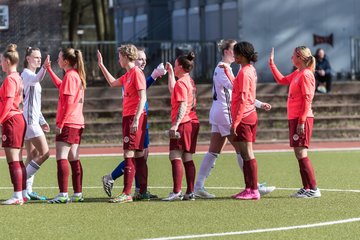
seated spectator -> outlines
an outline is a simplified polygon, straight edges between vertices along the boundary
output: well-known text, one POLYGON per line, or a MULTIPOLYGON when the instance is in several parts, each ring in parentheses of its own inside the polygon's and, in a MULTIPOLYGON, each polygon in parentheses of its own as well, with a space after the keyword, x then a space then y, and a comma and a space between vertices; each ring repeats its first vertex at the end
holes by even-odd
POLYGON ((331 91, 331 77, 332 79, 331 72, 331 67, 329 62, 326 56, 324 49, 320 48, 316 50, 315 59, 316 57, 316 67, 315 71, 316 85, 316 91, 322 93, 326 93, 331 91))

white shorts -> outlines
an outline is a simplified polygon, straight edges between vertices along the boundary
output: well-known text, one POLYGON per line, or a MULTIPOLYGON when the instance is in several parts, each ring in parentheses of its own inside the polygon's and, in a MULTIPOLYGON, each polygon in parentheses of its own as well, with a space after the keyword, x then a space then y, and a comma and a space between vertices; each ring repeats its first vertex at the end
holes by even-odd
POLYGON ((25 140, 27 140, 44 135, 44 133, 40 125, 38 124, 34 124, 30 125, 27 125, 26 133, 25 136, 25 140))
POLYGON ((230 131, 231 125, 224 125, 212 124, 211 131, 211 132, 220 133, 222 137, 227 136, 231 135, 230 134, 230 131))

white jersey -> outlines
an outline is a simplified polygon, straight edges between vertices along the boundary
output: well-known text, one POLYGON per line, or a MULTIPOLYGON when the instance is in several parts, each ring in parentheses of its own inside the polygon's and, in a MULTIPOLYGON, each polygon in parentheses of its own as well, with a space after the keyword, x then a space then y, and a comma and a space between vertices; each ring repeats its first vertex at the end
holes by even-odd
POLYGON ((233 75, 232 69, 229 64, 223 62, 219 62, 217 66, 214 71, 213 80, 213 86, 212 90, 213 96, 213 101, 212 106, 210 110, 209 119, 210 124, 221 125, 231 125, 231 115, 230 110, 232 90, 233 86, 231 82, 226 75, 223 68, 220 68, 219 65, 223 65, 227 67, 229 73, 233 75))
POLYGON ((42 125, 46 123, 46 122, 41 112, 41 94, 42 88, 40 82, 44 77, 46 72, 44 68, 41 68, 37 74, 26 68, 24 70, 21 74, 24 86, 23 92, 24 94, 24 101, 23 114, 26 121, 27 125, 31 125, 36 124, 42 125))

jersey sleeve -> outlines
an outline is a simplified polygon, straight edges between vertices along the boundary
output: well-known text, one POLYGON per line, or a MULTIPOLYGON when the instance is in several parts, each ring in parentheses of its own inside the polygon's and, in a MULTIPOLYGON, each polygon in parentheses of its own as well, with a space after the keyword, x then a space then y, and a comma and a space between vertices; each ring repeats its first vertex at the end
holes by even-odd
POLYGON ((185 84, 182 82, 178 82, 175 84, 174 91, 174 100, 178 102, 183 102, 185 101, 186 103, 187 99, 186 87, 185 84))
POLYGON ((231 68, 230 70, 226 67, 222 69, 220 70, 222 71, 217 71, 217 79, 219 83, 223 86, 228 89, 232 89, 233 87, 234 76, 231 73, 231 68))
POLYGON ((77 91, 77 83, 78 79, 74 76, 70 75, 71 76, 65 76, 64 80, 63 81, 64 86, 63 87, 63 93, 64 95, 75 96, 77 91))
POLYGON ((17 85, 15 80, 10 77, 9 77, 7 81, 4 81, 3 85, 4 89, 8 89, 7 90, 5 94, 5 97, 10 98, 15 98, 16 94, 17 85))
POLYGON ((146 81, 145 77, 143 73, 139 71, 135 71, 134 73, 135 87, 137 90, 138 91, 142 90, 146 90, 146 81))

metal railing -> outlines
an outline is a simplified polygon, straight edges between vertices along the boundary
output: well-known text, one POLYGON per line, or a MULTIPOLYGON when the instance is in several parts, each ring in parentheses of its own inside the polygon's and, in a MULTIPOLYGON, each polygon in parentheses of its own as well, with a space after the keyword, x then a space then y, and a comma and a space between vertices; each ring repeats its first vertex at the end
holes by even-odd
MULTIPOLYGON (((190 51, 194 51, 196 56, 195 61, 195 66, 192 72, 192 76, 197 83, 211 83, 212 79, 213 70, 220 58, 216 42, 182 41, 142 41, 140 42, 131 42, 135 45, 144 47, 147 55, 147 67, 144 72, 149 75, 153 69, 161 62, 165 63, 169 62, 173 64, 177 56, 188 53, 190 51)), ((81 50, 83 54, 89 85, 98 85, 104 83, 102 75, 97 65, 97 57, 96 52, 98 48, 101 51, 105 65, 114 76, 118 77, 125 71, 119 67, 117 49, 120 44, 114 41, 93 42, 91 41, 81 41, 79 42, 62 42, 62 47, 73 46, 81 50)))
POLYGON ((351 78, 354 79, 359 79, 360 77, 360 37, 352 37, 351 40, 351 78))

